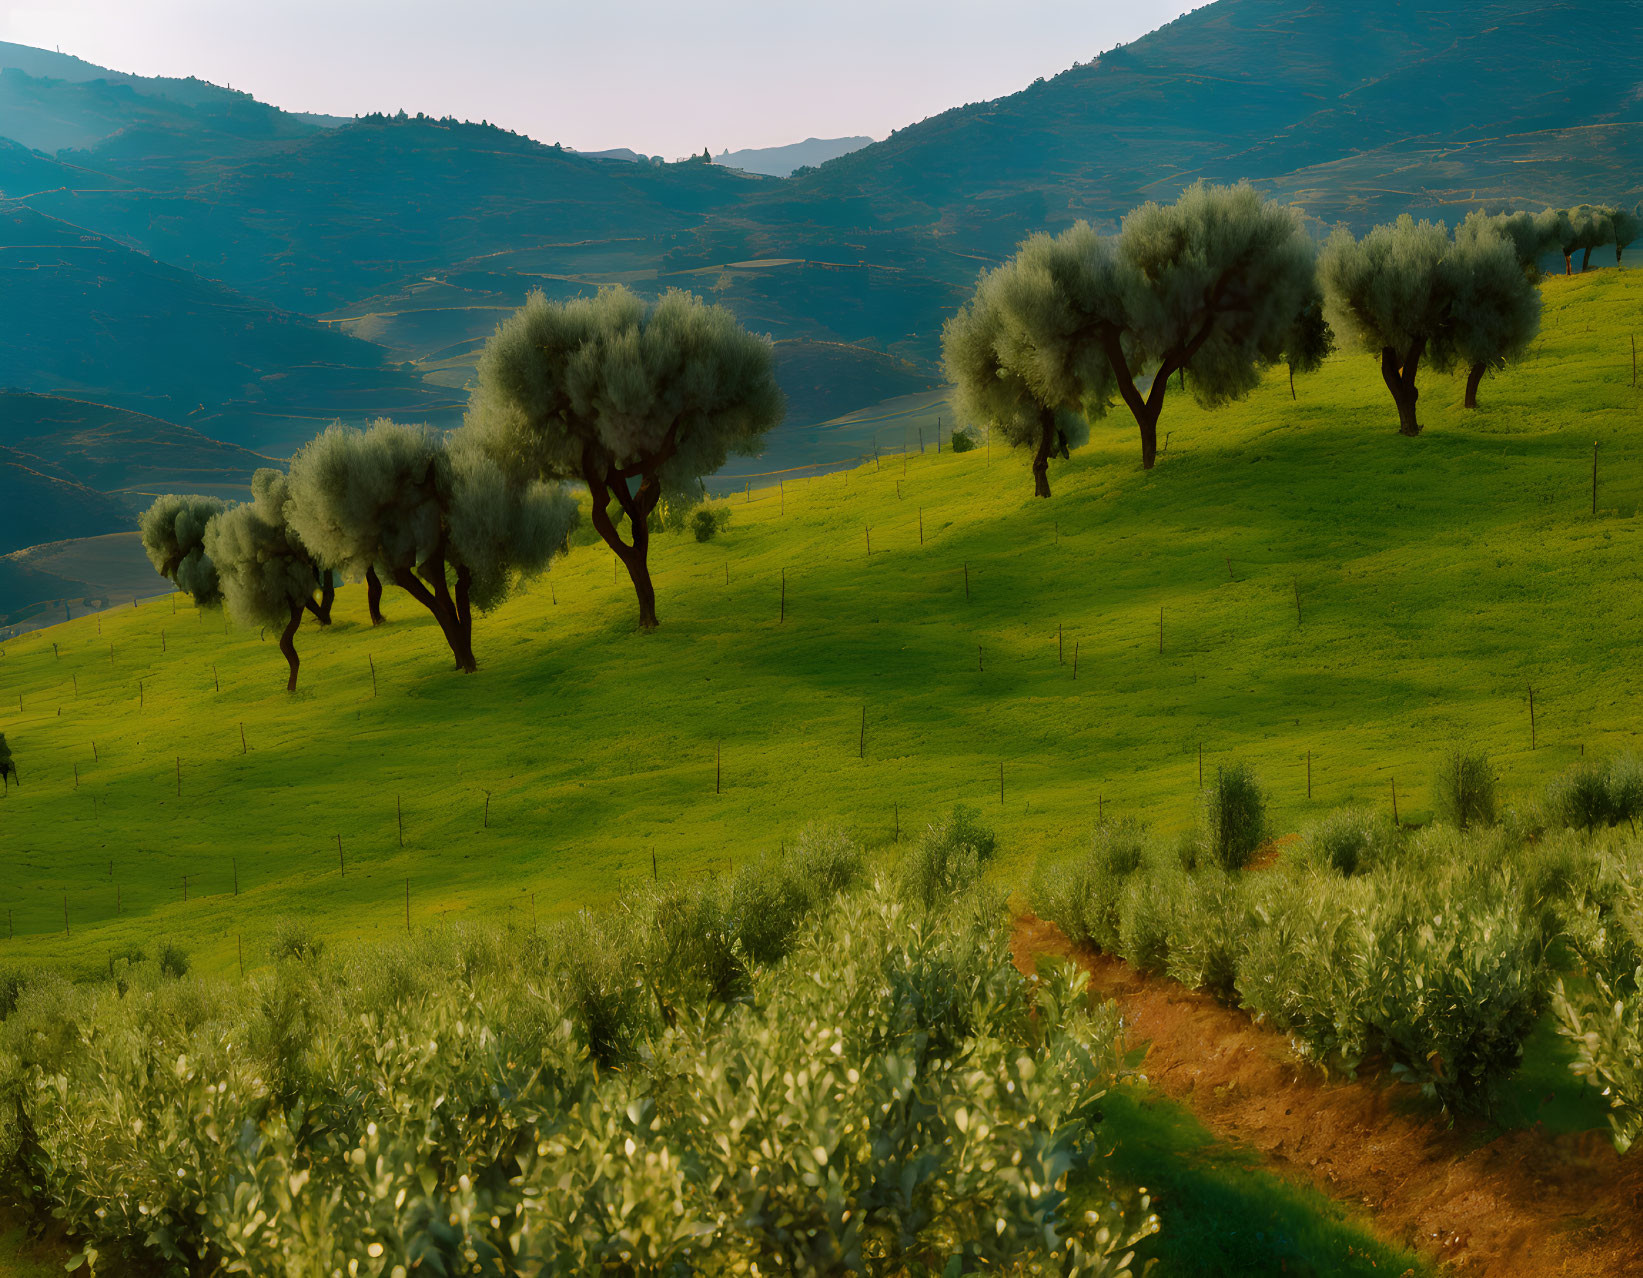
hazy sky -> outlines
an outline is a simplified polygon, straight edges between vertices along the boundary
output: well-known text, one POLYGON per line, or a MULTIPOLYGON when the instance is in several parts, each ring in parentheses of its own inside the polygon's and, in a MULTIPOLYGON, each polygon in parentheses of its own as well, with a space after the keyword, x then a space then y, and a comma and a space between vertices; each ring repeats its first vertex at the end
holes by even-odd
POLYGON ((1196 5, 1173 0, 588 0, 21 0, 0 0, 0 40, 56 48, 113 69, 143 74, 190 75, 241 88, 282 107, 346 115, 384 109, 483 119, 584 150, 626 146, 672 159, 687 152, 780 144, 813 136, 875 135, 962 103, 1004 95, 1154 28, 1196 5))

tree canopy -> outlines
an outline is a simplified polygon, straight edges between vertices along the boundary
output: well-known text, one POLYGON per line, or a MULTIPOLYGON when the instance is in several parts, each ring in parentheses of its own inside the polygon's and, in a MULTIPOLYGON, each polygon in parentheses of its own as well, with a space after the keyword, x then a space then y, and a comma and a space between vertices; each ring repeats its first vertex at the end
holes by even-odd
POLYGON ((1490 228, 1486 233, 1458 237, 1452 252, 1453 275, 1448 342, 1459 365, 1467 371, 1465 407, 1476 408, 1479 384, 1488 370, 1498 371, 1522 356, 1540 330, 1541 300, 1539 289, 1525 273, 1517 247, 1505 235, 1490 228))
POLYGON ((1383 378, 1398 410, 1400 433, 1419 434, 1417 376, 1423 363, 1444 372, 1458 363, 1468 371, 1466 406, 1475 407, 1478 386, 1485 373, 1521 356, 1539 329, 1540 294, 1530 276, 1532 235, 1515 241, 1508 227, 1525 225, 1515 214, 1508 222, 1477 214, 1465 220, 1452 241, 1444 225, 1403 216, 1393 223, 1374 228, 1359 241, 1342 227, 1327 242, 1319 265, 1334 326, 1364 350, 1380 356, 1383 378))
MULTIPOLYGON (((943 354, 948 377, 955 385, 959 415, 981 423, 1012 447, 1032 447, 1035 495, 1049 498, 1048 463, 1054 455, 1065 457, 1088 438, 1088 417, 1104 415, 1113 386, 1111 368, 1102 349, 1087 338, 1087 325, 1062 277, 1077 266, 1075 245, 1040 234, 1025 242, 1016 256, 980 278, 974 296, 943 328, 943 354)), ((1085 223, 1079 225, 1074 241, 1094 234, 1085 223)))
POLYGON ((140 537, 145 552, 156 571, 190 596, 200 607, 213 607, 223 602, 216 568, 204 550, 207 526, 225 507, 225 503, 215 497, 171 494, 159 496, 139 518, 140 537))
POLYGON ((481 356, 466 427, 512 482, 569 479, 588 484, 594 527, 626 566, 635 587, 642 628, 656 626, 655 595, 648 568, 649 517, 663 504, 682 510, 700 499, 702 478, 717 471, 731 454, 751 455, 784 414, 769 340, 747 332, 729 310, 675 289, 650 305, 620 285, 596 295, 555 304, 538 292, 497 329, 481 356), (626 515, 628 540, 616 525, 626 515))
POLYGON ((1454 276, 1450 261, 1451 240, 1445 226, 1428 221, 1415 222, 1407 213, 1394 223, 1373 228, 1361 240, 1339 227, 1327 242, 1318 264, 1333 329, 1381 359, 1382 375, 1398 409, 1401 434, 1419 434, 1417 374, 1423 359, 1446 368, 1451 354, 1448 343, 1454 276))
POLYGON ((299 660, 293 641, 305 607, 319 584, 319 572, 313 555, 288 524, 285 511, 289 493, 285 474, 265 467, 252 476, 252 501, 224 508, 207 526, 204 551, 215 566, 229 614, 241 624, 282 628, 279 646, 289 665, 288 691, 296 688, 299 660))
POLYGON ((402 425, 383 419, 362 430, 336 425, 299 450, 292 460, 286 514, 301 541, 328 567, 359 574, 376 567, 432 613, 451 649, 458 669, 471 672, 478 667, 472 649, 472 613, 500 605, 520 577, 538 574, 563 547, 577 517, 576 503, 559 485, 511 478, 466 430, 447 437, 425 425, 402 425))

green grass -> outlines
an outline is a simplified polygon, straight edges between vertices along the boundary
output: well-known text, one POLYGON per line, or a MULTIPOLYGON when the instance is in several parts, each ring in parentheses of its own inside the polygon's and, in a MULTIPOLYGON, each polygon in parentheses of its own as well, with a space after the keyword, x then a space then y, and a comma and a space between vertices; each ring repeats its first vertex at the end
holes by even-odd
POLYGON ((0 808, 1 959, 96 971, 112 950, 176 940, 208 971, 261 962, 274 918, 296 913, 336 940, 404 928, 407 880, 413 922, 460 915, 528 920, 605 898, 631 877, 685 874, 743 859, 818 815, 842 818, 877 845, 964 800, 999 828, 1007 875, 1084 837, 1099 803, 1173 829, 1192 819, 1200 742, 1206 769, 1243 757, 1264 777, 1279 830, 1342 802, 1388 803, 1395 779, 1403 818, 1423 816, 1439 752, 1461 738, 1489 749, 1510 793, 1532 793, 1579 754, 1632 744, 1639 725, 1643 467, 1627 337, 1643 313, 1643 278, 1610 271, 1548 283, 1545 338, 1525 365, 1484 384, 1482 411, 1464 412, 1457 380, 1426 376, 1423 437, 1401 438, 1374 359, 1343 353, 1290 394, 1277 373, 1246 402, 1209 415, 1177 395, 1164 410, 1169 452, 1145 474, 1128 417, 1097 425, 1093 444, 1052 469, 1053 501, 1034 500, 1026 458, 997 451, 914 456, 732 500, 730 529, 711 544, 667 534, 654 552, 663 628, 637 634, 631 590, 602 546, 579 546, 547 579, 476 626, 479 674, 456 675, 430 618, 390 590, 384 629, 365 626, 362 587, 342 591, 330 631, 301 630, 302 688, 288 697, 275 643, 161 598, 8 641, 0 665, 0 713, 23 778, 0 808), (1599 517, 1589 511, 1592 440, 1603 444, 1599 517), (1539 749, 1530 752, 1526 687, 1534 684, 1539 749), (778 621, 781 570, 787 570, 787 621, 778 621))
POLYGON ((1181 1106, 1144 1087, 1124 1087, 1104 1099, 1102 1136, 1116 1145, 1108 1169, 1123 1182, 1147 1187, 1164 1226, 1140 1253, 1158 1261, 1151 1278, 1262 1278, 1275 1274, 1347 1276, 1390 1275, 1408 1278, 1432 1272, 1420 1258, 1375 1237, 1361 1213, 1355 1217, 1318 1191, 1282 1179, 1265 1170, 1258 1152, 1220 1142, 1181 1106))

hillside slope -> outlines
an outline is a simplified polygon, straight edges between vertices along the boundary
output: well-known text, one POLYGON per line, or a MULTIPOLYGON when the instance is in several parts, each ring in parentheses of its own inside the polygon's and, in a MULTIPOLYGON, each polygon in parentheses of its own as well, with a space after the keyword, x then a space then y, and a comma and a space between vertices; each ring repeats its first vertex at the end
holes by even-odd
MULTIPOLYGON (((40 542, 99 535, 124 529, 133 519, 132 505, 78 483, 43 459, 0 444, 0 555, 40 542)), ((0 612, 7 606, 4 593, 0 591, 0 612)))
POLYGON ((151 416, 88 401, 0 389, 0 444, 28 453, 58 467, 77 482, 102 492, 133 489, 141 491, 244 487, 252 470, 267 463, 267 457, 209 438, 198 431, 151 416))
POLYGON ((581 543, 551 576, 476 624, 477 675, 458 676, 430 618, 390 590, 382 629, 367 625, 359 587, 344 589, 330 630, 300 630, 301 686, 290 696, 273 640, 160 598, 6 642, 0 720, 22 775, 0 809, 0 888, 17 934, 11 955, 92 969, 115 947, 173 937, 219 972, 260 954, 277 916, 300 913, 330 937, 367 937, 438 917, 529 921, 607 896, 627 878, 676 875, 754 855, 774 832, 833 817, 880 844, 962 801, 985 809, 1014 863, 1080 843, 1096 813, 1137 815, 1171 831, 1191 812, 1199 768, 1246 758, 1261 774, 1282 830, 1345 802, 1388 805, 1394 783, 1404 820, 1423 818, 1436 758, 1462 738, 1490 751, 1508 795, 1529 795, 1578 757, 1637 746, 1642 699, 1643 462, 1628 340, 1643 300, 1643 274, 1611 270, 1547 282, 1544 337, 1525 364, 1485 384, 1480 411, 1463 411, 1459 381, 1424 380, 1425 434, 1403 439, 1373 359, 1340 354, 1291 391, 1276 372, 1247 401, 1212 414, 1172 400, 1159 467, 1142 473, 1133 425, 1116 416, 1054 473, 1055 499, 1033 499, 1027 458, 994 448, 882 458, 882 464, 731 498, 728 529, 708 543, 667 533, 653 551, 662 629, 636 634, 632 594, 603 545, 581 543), (1592 514, 1592 440, 1600 441, 1598 513, 1592 514), (1531 750, 1527 688, 1538 716, 1531 750))
POLYGON ((29 317, 0 343, 0 385, 87 398, 192 424, 207 434, 242 445, 278 447, 307 436, 331 418, 391 414, 428 418, 457 409, 458 398, 388 364, 381 349, 242 296, 20 204, 0 204, 0 313, 29 317))

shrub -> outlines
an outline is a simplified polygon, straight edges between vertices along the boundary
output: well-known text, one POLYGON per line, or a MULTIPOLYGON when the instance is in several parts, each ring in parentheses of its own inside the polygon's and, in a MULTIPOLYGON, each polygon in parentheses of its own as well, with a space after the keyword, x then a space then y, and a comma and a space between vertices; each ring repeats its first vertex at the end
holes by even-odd
POLYGON ((1168 962, 1174 918, 1173 903, 1182 888, 1171 876, 1132 875, 1123 885, 1118 903, 1119 924, 1118 953, 1142 973, 1164 973, 1168 962))
POLYGON ((979 445, 973 433, 963 428, 957 428, 952 431, 950 441, 951 450, 955 453, 964 453, 976 449, 979 445))
POLYGON ((706 506, 699 506, 693 514, 690 525, 696 541, 706 543, 727 527, 731 518, 731 510, 726 507, 713 508, 706 506))
POLYGON ((1510 878, 1490 873, 1438 893, 1404 879, 1387 884, 1378 908, 1365 992, 1364 1016, 1397 1072, 1452 1110, 1486 1112, 1498 1086, 1518 1068, 1525 1040, 1544 1006, 1546 990, 1537 930, 1525 916, 1510 878))
POLYGON ((323 942, 314 933, 306 921, 283 916, 275 920, 273 935, 269 947, 269 956, 276 961, 287 959, 301 961, 319 957, 324 948, 323 942))
POLYGON ((1126 880, 1142 867, 1146 851, 1146 828, 1132 818, 1104 821, 1093 830, 1089 853, 1064 862, 1041 864, 1029 886, 1029 905, 1038 916, 1056 924, 1071 941, 1114 954, 1122 952, 1121 901, 1126 880))
POLYGON ((930 825, 903 859, 900 878, 901 891, 906 898, 928 908, 955 895, 978 880, 983 866, 993 857, 997 845, 993 831, 981 824, 978 811, 958 804, 948 819, 930 825))
POLYGON ((1167 975, 1190 988, 1203 990, 1224 1003, 1236 1003, 1237 965, 1242 943, 1251 923, 1240 896, 1238 879, 1216 868, 1208 867, 1196 873, 1183 876, 1179 883, 1179 894, 1175 901, 1166 964, 1167 975))
POLYGON ((1145 825, 1133 818, 1107 819, 1096 826, 1091 838, 1091 855, 1097 865, 1117 877, 1126 877, 1140 868, 1146 853, 1147 837, 1145 825))
POLYGON ((185 950, 169 941, 161 943, 156 955, 159 971, 164 975, 178 980, 189 972, 191 964, 189 955, 185 950))
POLYGON ((1607 769, 1606 782, 1612 824, 1628 823, 1635 833, 1638 819, 1643 816, 1643 763, 1635 754, 1626 753, 1615 756, 1607 769))
POLYGON ((1612 825, 1616 821, 1608 785, 1608 770, 1594 760, 1583 759, 1550 784, 1547 793, 1547 807, 1552 818, 1561 826, 1589 831, 1599 827, 1612 825))
POLYGON ((1202 841, 1208 859, 1223 869, 1234 870, 1243 868, 1267 837, 1265 798, 1254 772, 1246 763, 1238 762, 1219 770, 1215 783, 1204 791, 1202 802, 1202 841))
POLYGON ((1624 984, 1612 984, 1601 975, 1593 974, 1590 988, 1570 989, 1560 978, 1554 989, 1552 1001, 1558 1032, 1571 1043, 1575 1058, 1570 1068, 1607 1097, 1612 1140, 1618 1152, 1625 1154, 1643 1132, 1643 967, 1638 967, 1624 984))
POLYGON ((1446 756, 1438 772, 1436 788, 1438 818, 1463 831, 1478 825, 1491 826, 1496 823, 1496 779, 1486 754, 1480 751, 1455 750, 1446 756))
POLYGON ((621 1069, 606 1069, 580 1033, 589 988, 618 1005, 643 982, 619 979, 649 928, 646 899, 612 915, 572 918, 540 945, 498 933, 429 932, 410 942, 267 968, 239 982, 152 982, 120 1000, 103 988, 28 987, 0 1032, 0 1187, 77 1240, 95 1273, 155 1273, 197 1268, 252 1273, 686 1273, 741 1273, 942 1272, 957 1253, 977 1268, 1041 1267, 1098 1278, 1130 1276, 1132 1247, 1158 1227, 1143 1197, 1113 1182, 1096 1129, 1103 1097, 1121 1068, 1117 1015, 1089 1004, 1081 974, 1064 964, 1028 980, 1011 966, 1008 931, 994 899, 915 918, 877 886, 846 898, 731 1005, 667 1025, 639 1016, 621 1069), (291 1064, 272 1080, 266 1045, 278 1042, 291 1064))
POLYGON ((1389 817, 1366 807, 1336 809, 1309 826, 1296 846, 1296 855, 1303 863, 1313 867, 1332 870, 1346 876, 1362 873, 1388 861, 1396 850, 1398 834, 1389 817))
POLYGON ((1362 879, 1347 881, 1307 873, 1303 875, 1262 875, 1247 887, 1250 928, 1237 952, 1235 984, 1241 1003, 1259 1019, 1290 1035, 1299 1054, 1327 1066, 1354 1072, 1366 1053, 1368 1032, 1362 1015, 1369 943, 1368 907, 1373 898, 1373 885, 1362 879))

